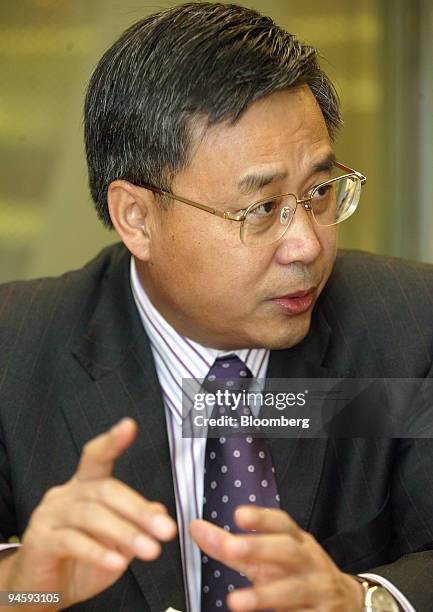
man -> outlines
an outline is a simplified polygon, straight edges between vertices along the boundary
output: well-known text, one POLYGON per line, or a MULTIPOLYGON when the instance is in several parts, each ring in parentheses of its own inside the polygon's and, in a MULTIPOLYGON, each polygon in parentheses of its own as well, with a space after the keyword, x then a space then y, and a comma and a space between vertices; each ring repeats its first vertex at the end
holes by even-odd
POLYGON ((108 248, 82 270, 54 278, 1 287, 1 372, 0 522, 3 541, 18 533, 22 545, 0 561, 0 590, 63 593, 62 607, 86 610, 140 610, 191 609, 360 611, 373 598, 373 610, 430 610, 433 599, 433 447, 429 439, 239 439, 243 450, 231 453, 236 459, 251 448, 257 456, 243 473, 255 491, 241 507, 227 496, 227 486, 241 489, 241 479, 229 481, 231 466, 218 463, 221 481, 210 480, 210 472, 229 447, 229 439, 194 439, 182 438, 181 379, 228 380, 220 372, 232 369, 245 378, 335 377, 432 378, 433 334, 433 267, 359 253, 336 253, 337 227, 355 210, 364 176, 335 161, 331 140, 341 120, 333 87, 318 65, 315 52, 253 10, 230 5, 191 3, 158 13, 134 25, 104 54, 89 84, 85 113, 86 144, 91 190, 100 218, 117 231, 124 245, 108 248), (208 510, 210 499, 227 509, 208 510), (361 584, 353 575, 366 574, 361 584), (261 493, 264 504, 253 503, 261 493), (219 522, 224 510, 227 524, 219 522))

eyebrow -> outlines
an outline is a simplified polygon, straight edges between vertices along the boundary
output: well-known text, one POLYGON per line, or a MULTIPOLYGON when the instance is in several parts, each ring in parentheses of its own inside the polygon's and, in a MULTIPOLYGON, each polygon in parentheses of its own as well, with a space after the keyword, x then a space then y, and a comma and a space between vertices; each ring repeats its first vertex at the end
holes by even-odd
MULTIPOLYGON (((270 171, 268 172, 252 172, 242 177, 238 183, 238 188, 241 193, 248 194, 258 191, 267 185, 279 181, 284 180, 288 175, 288 171, 270 171)), ((311 175, 321 172, 331 171, 336 161, 336 157, 334 152, 330 152, 325 157, 314 164, 311 168, 310 175, 311 175)))
POLYGON ((323 159, 314 164, 312 168, 311 175, 321 172, 331 171, 337 161, 335 153, 332 151, 327 154, 327 156, 323 159))

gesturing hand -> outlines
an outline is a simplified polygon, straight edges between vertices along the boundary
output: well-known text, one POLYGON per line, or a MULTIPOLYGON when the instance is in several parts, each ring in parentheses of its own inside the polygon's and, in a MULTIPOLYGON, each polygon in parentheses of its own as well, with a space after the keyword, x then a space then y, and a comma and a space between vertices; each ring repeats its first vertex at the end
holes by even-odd
POLYGON ((69 481, 48 491, 34 511, 22 539, 22 546, 14 556, 9 582, 10 590, 54 591, 63 593, 62 608, 89 598, 106 589, 118 579, 134 557, 146 560, 152 560, 159 556, 161 549, 159 542, 172 539, 176 533, 176 525, 163 505, 145 499, 132 489, 111 476, 114 462, 134 441, 137 431, 136 423, 131 419, 123 419, 117 426, 89 441, 84 447, 77 471, 69 481))
POLYGON ((304 531, 282 510, 261 508, 253 505, 237 507, 234 517, 237 525, 243 529, 256 532, 251 534, 232 534, 206 521, 198 520, 192 522, 190 526, 191 535, 200 548, 208 555, 245 574, 252 583, 251 587, 232 591, 228 596, 227 603, 231 610, 240 611, 262 610, 291 611, 311 610, 325 612, 360 612, 363 606, 361 585, 348 575, 342 573, 323 549, 311 535, 304 531))

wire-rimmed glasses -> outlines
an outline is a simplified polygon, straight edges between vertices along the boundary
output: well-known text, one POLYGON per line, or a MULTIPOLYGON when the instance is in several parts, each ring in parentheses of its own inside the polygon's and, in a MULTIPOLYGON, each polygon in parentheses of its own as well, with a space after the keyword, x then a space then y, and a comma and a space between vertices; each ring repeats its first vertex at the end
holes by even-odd
POLYGON ((228 220, 240 223, 240 239, 246 246, 253 247, 269 245, 282 238, 290 226, 299 204, 308 212, 319 226, 333 226, 349 218, 355 211, 358 205, 362 186, 366 181, 366 177, 359 172, 337 162, 333 162, 335 166, 346 173, 332 178, 313 187, 303 198, 298 198, 294 193, 286 193, 262 199, 253 203, 246 208, 235 212, 219 210, 160 189, 149 184, 141 183, 135 185, 148 189, 153 192, 194 207, 228 220))

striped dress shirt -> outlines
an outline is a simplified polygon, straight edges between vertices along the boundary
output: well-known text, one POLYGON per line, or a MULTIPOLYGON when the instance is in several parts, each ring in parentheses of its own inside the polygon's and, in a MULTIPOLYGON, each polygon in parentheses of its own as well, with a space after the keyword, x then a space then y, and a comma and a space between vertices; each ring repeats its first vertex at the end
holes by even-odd
MULTIPOLYGON (((217 358, 234 353, 246 364, 255 378, 265 381, 270 351, 265 349, 244 349, 227 352, 205 347, 181 335, 167 322, 153 305, 144 290, 138 278, 134 258, 131 256, 131 285, 134 298, 145 330, 149 338, 164 402, 176 503, 186 603, 188 612, 200 612, 201 590, 201 551, 189 536, 189 524, 193 519, 202 517, 202 508, 206 438, 202 437, 190 438, 182 438, 182 414, 182 379, 189 378, 204 379, 217 358)), ((414 608, 403 594, 385 578, 375 574, 366 573, 360 575, 382 584, 394 595, 404 612, 415 612, 414 608)), ((255 417, 257 408, 253 405, 251 409, 255 417)))

